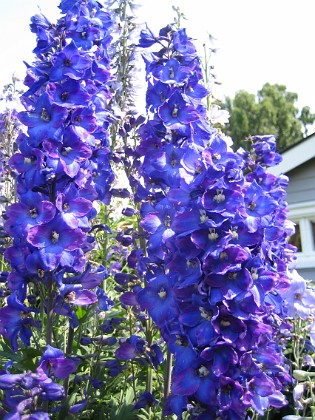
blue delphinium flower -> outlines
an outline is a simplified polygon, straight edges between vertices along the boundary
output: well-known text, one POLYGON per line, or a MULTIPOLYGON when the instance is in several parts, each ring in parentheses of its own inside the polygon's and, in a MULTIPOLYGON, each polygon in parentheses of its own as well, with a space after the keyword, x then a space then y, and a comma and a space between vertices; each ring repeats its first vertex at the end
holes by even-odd
POLYGON ((147 392, 145 392, 141 394, 140 393, 138 401, 134 404, 134 408, 137 409, 141 408, 145 408, 146 406, 151 407, 158 404, 158 402, 151 393, 147 392))
POLYGON ((0 332, 2 336, 9 339, 12 348, 15 353, 18 349, 18 338, 20 338, 25 346, 29 346, 32 333, 31 327, 41 328, 41 323, 32 317, 32 313, 38 312, 38 309, 28 307, 18 299, 16 291, 7 298, 7 305, 0 309, 0 332))

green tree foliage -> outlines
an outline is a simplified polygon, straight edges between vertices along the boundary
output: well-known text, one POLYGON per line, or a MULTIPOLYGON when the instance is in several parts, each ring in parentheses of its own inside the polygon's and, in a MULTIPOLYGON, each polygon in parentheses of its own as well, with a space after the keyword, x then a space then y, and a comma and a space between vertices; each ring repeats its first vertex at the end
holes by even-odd
POLYGON ((315 114, 312 114, 309 107, 304 107, 300 113, 295 104, 299 96, 296 93, 288 92, 285 85, 266 83, 256 96, 243 90, 239 91, 233 100, 230 98, 226 98, 225 108, 230 112, 230 120, 226 127, 226 133, 233 138, 236 148, 240 146, 246 148, 246 138, 256 134, 273 134, 277 136, 278 146, 278 151, 283 151, 289 146, 299 141, 302 137, 307 135, 307 126, 314 123, 315 119, 315 114))
POLYGON ((314 123, 315 119, 315 114, 313 113, 311 113, 310 108, 309 106, 304 106, 301 111, 300 117, 299 118, 303 126, 304 134, 306 137, 308 134, 308 128, 307 126, 314 123))

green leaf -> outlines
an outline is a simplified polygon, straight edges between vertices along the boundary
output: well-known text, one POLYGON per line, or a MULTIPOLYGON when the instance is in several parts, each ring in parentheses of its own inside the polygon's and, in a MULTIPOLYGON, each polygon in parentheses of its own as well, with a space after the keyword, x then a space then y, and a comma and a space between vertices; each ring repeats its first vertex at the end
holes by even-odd
POLYGON ((79 321, 83 321, 84 317, 86 317, 87 313, 87 310, 82 307, 83 306, 78 306, 75 312, 77 317, 79 321))
POLYGON ((112 398, 110 402, 111 407, 112 407, 110 415, 110 419, 115 420, 135 420, 138 418, 136 410, 135 411, 133 407, 134 403, 134 393, 132 388, 128 388, 124 394, 121 390, 119 401, 115 398, 112 398))
POLYGON ((74 405, 76 398, 78 394, 77 392, 72 392, 70 396, 66 398, 62 405, 58 415, 58 420, 64 420, 73 419, 73 416, 68 415, 70 407, 73 405, 74 405))

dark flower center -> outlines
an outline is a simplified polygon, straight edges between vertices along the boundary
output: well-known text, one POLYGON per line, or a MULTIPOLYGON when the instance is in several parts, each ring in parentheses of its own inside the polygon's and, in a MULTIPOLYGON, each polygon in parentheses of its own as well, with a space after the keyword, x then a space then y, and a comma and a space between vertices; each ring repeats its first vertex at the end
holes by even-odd
POLYGON ((205 366, 201 366, 198 370, 197 373, 198 371, 198 376, 202 378, 208 376, 210 372, 209 371, 205 366))
POLYGON ((228 278, 231 280, 235 280, 237 277, 237 272, 229 272, 228 274, 228 278))
POLYGON ((46 122, 48 122, 52 119, 51 118, 46 109, 44 108, 43 107, 41 114, 41 119, 46 122))
POLYGON ((61 100, 64 102, 68 99, 69 93, 70 92, 63 92, 61 96, 61 100))
POLYGON ((216 192, 216 194, 213 199, 219 204, 220 203, 224 201, 225 199, 225 195, 223 193, 223 189, 218 189, 216 192))
POLYGON ((30 210, 29 213, 31 218, 36 218, 38 215, 37 209, 35 208, 34 208, 30 210))
POLYGON ((196 176, 202 173, 203 169, 201 165, 199 164, 198 164, 195 170, 195 171, 194 175, 196 176))
POLYGON ((212 319, 212 313, 211 311, 207 311, 204 307, 199 307, 199 309, 201 317, 209 321, 212 319))
POLYGON ((158 293, 159 297, 162 299, 164 299, 165 298, 167 293, 166 292, 164 288, 162 287, 158 293))
POLYGON ((173 118, 177 118, 179 109, 177 104, 175 104, 172 111, 172 116, 173 118))
POLYGON ((200 222, 203 223, 207 222, 209 218, 208 217, 206 211, 203 209, 201 209, 199 210, 200 214, 200 222))
POLYGON ((198 266, 198 262, 195 260, 186 260, 186 263, 187 267, 197 268, 198 266))
POLYGON ((76 295, 75 291, 73 291, 71 292, 65 296, 65 300, 67 303, 71 303, 71 302, 75 301, 76 297, 76 295))
POLYGON ((167 214, 165 217, 165 219, 164 224, 166 228, 169 228, 171 224, 171 220, 170 215, 167 214))
POLYGON ((213 241, 217 240, 219 236, 218 233, 217 233, 215 228, 209 228, 209 232, 208 237, 209 240, 213 241))
POLYGON ((253 201, 249 204, 248 208, 252 211, 254 211, 256 207, 256 203, 253 201))
POLYGON ((62 207, 64 211, 68 211, 70 208, 69 204, 66 202, 65 202, 62 207))
POLYGON ((66 156, 71 152, 72 148, 70 147, 64 147, 63 149, 62 147, 61 154, 64 156, 66 156))
POLYGON ((53 230, 51 234, 51 240, 53 244, 56 244, 58 242, 59 238, 59 233, 54 230, 53 230))

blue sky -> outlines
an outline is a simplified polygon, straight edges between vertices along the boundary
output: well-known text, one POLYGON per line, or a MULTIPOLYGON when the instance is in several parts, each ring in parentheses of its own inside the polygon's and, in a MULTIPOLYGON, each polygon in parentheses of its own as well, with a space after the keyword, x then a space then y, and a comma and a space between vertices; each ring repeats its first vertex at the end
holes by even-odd
MULTIPOLYGON (((188 34, 203 43, 209 33, 217 39, 213 45, 219 51, 212 57, 218 79, 222 84, 217 92, 218 96, 234 96, 235 92, 242 89, 255 93, 267 82, 285 84, 288 90, 298 93, 300 107, 308 104, 315 113, 315 27, 314 23, 315 7, 315 0, 279 0, 138 0, 142 5, 139 11, 139 21, 147 22, 154 31, 174 20, 173 4, 180 7, 187 17, 187 21, 184 21, 188 34)), ((23 60, 32 61, 32 50, 35 45, 35 37, 29 30, 29 18, 41 8, 42 12, 54 21, 59 15, 58 0, 1 0, 0 7, 0 86, 10 81, 11 74, 15 71, 22 77, 24 76, 23 60)))

